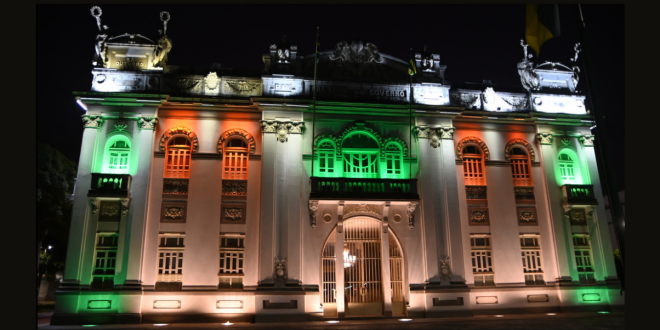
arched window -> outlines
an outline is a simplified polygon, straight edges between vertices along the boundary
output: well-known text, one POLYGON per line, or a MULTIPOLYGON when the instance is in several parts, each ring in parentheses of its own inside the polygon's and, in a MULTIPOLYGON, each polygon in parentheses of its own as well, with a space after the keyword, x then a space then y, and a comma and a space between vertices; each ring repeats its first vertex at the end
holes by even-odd
POLYGON ((241 138, 234 138, 226 141, 224 148, 224 156, 223 165, 224 163, 223 179, 232 180, 247 180, 248 176, 248 146, 245 140, 241 138))
POLYGON ((511 150, 510 157, 512 169, 512 174, 514 186, 532 186, 532 179, 531 174, 529 157, 526 150, 522 147, 514 146, 511 150))
POLYGON ((128 174, 129 170, 130 148, 131 148, 130 141, 126 137, 120 136, 120 137, 112 139, 108 141, 105 155, 104 170, 105 173, 123 174, 128 174))
POLYGON ((164 176, 167 178, 188 178, 190 170, 192 146, 190 139, 184 135, 176 135, 169 138, 166 149, 166 167, 164 176))
POLYGON ((386 165, 385 178, 400 178, 402 175, 402 149, 398 144, 394 143, 389 143, 385 149, 385 159, 386 165))
POLYGON ((485 174, 483 162, 482 151, 476 146, 472 145, 468 145, 464 147, 462 154, 463 167, 465 180, 465 185, 486 185, 485 174))
POLYGON ((335 148, 334 144, 327 140, 320 143, 318 147, 318 172, 319 176, 324 177, 335 177, 335 148))
POLYGON ((581 184, 582 180, 580 171, 579 166, 577 162, 577 155, 569 149, 563 149, 559 154, 558 161, 561 179, 562 184, 581 184))
POLYGON ((356 178, 378 178, 378 170, 379 146, 377 141, 369 135, 361 132, 356 132, 343 140, 342 145, 342 151, 344 163, 344 176, 356 178))

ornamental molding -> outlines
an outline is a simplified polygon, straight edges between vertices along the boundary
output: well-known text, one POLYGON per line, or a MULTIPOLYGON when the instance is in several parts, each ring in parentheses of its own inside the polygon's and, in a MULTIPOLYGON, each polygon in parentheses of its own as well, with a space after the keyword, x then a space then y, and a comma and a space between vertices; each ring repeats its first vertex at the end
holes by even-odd
POLYGON ((222 183, 222 195, 229 196, 247 196, 247 181, 234 181, 224 180, 222 183))
POLYGON ((166 78, 165 83, 171 90, 188 93, 195 91, 201 85, 202 79, 186 78, 166 78))
POLYGON ((595 136, 591 135, 584 135, 579 138, 580 143, 584 146, 593 147, 594 145, 595 136))
POLYGON ((224 84, 225 89, 230 90, 238 94, 249 94, 254 92, 258 92, 262 90, 262 81, 260 80, 250 81, 252 80, 241 80, 225 79, 224 84))
POLYGON ((316 212, 318 209, 318 201, 314 201, 310 200, 308 202, 310 217, 310 224, 312 228, 315 228, 316 226, 316 212))
POLYGON ((336 137, 330 134, 319 134, 314 140, 314 147, 315 151, 318 150, 318 146, 323 142, 327 140, 331 141, 335 147, 336 156, 342 155, 342 143, 351 133, 358 132, 365 132, 376 140, 380 150, 380 156, 385 158, 386 148, 389 143, 395 143, 401 145, 403 155, 408 153, 408 147, 406 142, 398 136, 391 136, 384 139, 376 130, 366 126, 364 123, 353 123, 355 124, 345 129, 340 135, 336 137))
POLYGON ((204 79, 205 86, 210 90, 215 90, 219 85, 221 79, 220 79, 216 73, 217 72, 210 72, 204 79))
POLYGON ((102 124, 104 120, 101 116, 87 115, 82 115, 82 119, 85 128, 101 128, 102 124))
POLYGON ((89 198, 89 201, 93 216, 97 214, 100 207, 100 199, 96 198, 89 198))
POLYGON ((553 142, 553 135, 550 133, 538 133, 537 135, 538 139, 542 145, 551 145, 553 142))
POLYGON ((510 153, 512 148, 517 145, 524 147, 528 152, 531 161, 535 161, 535 153, 530 143, 522 139, 517 138, 511 140, 506 144, 505 151, 505 156, 506 160, 510 161, 510 153))
POLYGON ((166 148, 167 142, 172 136, 179 135, 185 135, 191 140, 192 146, 192 152, 197 152, 199 148, 199 143, 196 134, 191 130, 185 127, 181 126, 177 126, 166 131, 163 135, 160 140, 160 151, 164 152, 166 148))
POLYGON ((304 122, 300 121, 282 121, 266 120, 262 120, 261 123, 263 133, 276 133, 277 140, 283 143, 287 141, 289 134, 301 134, 304 126, 304 122))
POLYGON ((242 208, 225 208, 224 211, 224 218, 225 220, 234 221, 242 221, 242 208))
POLYGON ((163 194, 187 195, 189 187, 189 179, 164 179, 163 186, 163 194))
POLYGON ((120 200, 122 207, 122 216, 126 216, 128 213, 130 205, 131 198, 125 198, 120 200))
POLYGON ((452 274, 449 255, 448 257, 447 255, 444 260, 440 259, 439 258, 440 268, 440 278, 445 281, 450 281, 452 276, 452 274))
POLYGON ((223 149, 226 141, 233 137, 237 136, 246 140, 246 141, 249 146, 249 154, 255 154, 256 150, 256 143, 254 137, 249 133, 245 130, 238 128, 232 128, 222 133, 218 141, 217 148, 217 153, 223 153, 223 149))
POLYGON ((430 140, 430 145, 434 148, 440 147, 440 141, 442 133, 440 127, 434 128, 429 127, 425 126, 417 126, 414 128, 418 138, 426 138, 430 140))
POLYGON ((452 139, 453 141, 454 128, 452 127, 442 127, 438 129, 438 131, 440 134, 440 138, 443 139, 452 139))
POLYGON ((525 109, 527 105, 527 97, 524 97, 513 96, 509 97, 501 97, 501 99, 512 107, 512 110, 516 111, 525 109))
POLYGON ((471 108, 478 105, 475 104, 478 99, 479 101, 480 95, 479 93, 450 93, 450 98, 456 103, 466 108, 471 108))
POLYGON ((460 140, 457 145, 456 149, 456 153, 457 159, 462 160, 462 156, 463 150, 466 146, 473 145, 478 146, 484 154, 484 160, 489 160, 490 157, 490 153, 488 148, 484 141, 477 137, 473 136, 469 136, 460 140))
POLYGON ((363 44, 361 41, 352 41, 350 44, 344 41, 340 41, 336 46, 334 52, 328 57, 332 61, 338 61, 338 64, 341 65, 346 62, 349 63, 371 63, 369 62, 381 63, 385 61, 379 53, 378 49, 374 44, 370 43, 363 44))
POLYGON ((141 130, 154 130, 158 120, 156 117, 140 117, 138 120, 139 126, 141 130))
POLYGON ((377 217, 382 219, 383 209, 383 205, 373 204, 345 204, 343 211, 344 218, 348 218, 349 216, 356 215, 368 215, 377 217))
POLYGON ((418 202, 410 202, 408 205, 407 209, 407 213, 409 218, 409 229, 413 229, 414 227, 414 217, 416 208, 418 204, 418 202))

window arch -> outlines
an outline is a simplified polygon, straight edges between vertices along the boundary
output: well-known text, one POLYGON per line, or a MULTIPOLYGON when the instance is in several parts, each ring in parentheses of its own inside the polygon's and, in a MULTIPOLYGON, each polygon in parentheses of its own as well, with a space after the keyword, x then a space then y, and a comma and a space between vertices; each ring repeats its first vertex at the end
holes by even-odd
POLYGON ((469 144, 464 146, 461 153, 462 157, 464 176, 466 185, 486 185, 484 159, 482 150, 477 145, 469 144))
POLYGON ((531 173, 530 162, 529 156, 526 149, 522 146, 516 145, 510 148, 509 158, 511 162, 512 170, 512 174, 514 186, 531 186, 533 185, 531 173))
POLYGON ((248 176, 248 165, 249 147, 248 142, 244 139, 237 136, 226 141, 224 145, 223 174, 223 179, 228 180, 247 180, 248 176))
POLYGON ((402 167, 403 159, 403 152, 402 148, 399 144, 394 142, 389 142, 391 143, 387 143, 384 149, 385 163, 385 178, 401 178, 403 174, 403 165, 402 167))
POLYGON ((344 164, 344 176, 358 178, 378 178, 378 167, 380 147, 378 141, 372 136, 366 132, 362 131, 357 131, 346 136, 342 142, 342 153, 344 164))
POLYGON ((165 152, 166 152, 166 165, 164 177, 169 178, 189 178, 191 163, 191 155, 193 148, 192 143, 188 135, 178 134, 172 136, 168 139, 165 152))
POLYGON ((577 154, 572 150, 568 148, 564 148, 559 152, 558 157, 558 164, 560 175, 561 184, 582 184, 583 182, 578 159, 577 154))
POLYGON ((131 154, 131 143, 129 138, 123 135, 117 135, 107 139, 106 146, 104 153, 104 159, 102 173, 124 174, 129 174, 129 165, 131 154))
POLYGON ((337 172, 335 164, 336 145, 332 140, 328 139, 322 139, 317 143, 318 175, 324 177, 332 177, 336 176, 337 172))

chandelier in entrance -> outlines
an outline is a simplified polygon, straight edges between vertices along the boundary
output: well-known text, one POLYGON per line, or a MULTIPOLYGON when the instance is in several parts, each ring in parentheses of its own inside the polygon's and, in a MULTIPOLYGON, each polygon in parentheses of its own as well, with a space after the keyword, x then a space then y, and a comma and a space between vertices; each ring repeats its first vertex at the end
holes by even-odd
POLYGON ((343 254, 344 264, 344 268, 346 268, 350 267, 354 265, 356 260, 356 256, 355 255, 351 255, 350 256, 349 251, 345 244, 344 247, 343 254))

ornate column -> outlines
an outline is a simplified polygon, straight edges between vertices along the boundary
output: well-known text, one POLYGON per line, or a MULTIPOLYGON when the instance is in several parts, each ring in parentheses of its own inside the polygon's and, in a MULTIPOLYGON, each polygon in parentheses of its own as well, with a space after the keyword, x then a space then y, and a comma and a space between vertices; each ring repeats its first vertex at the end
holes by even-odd
POLYGON ((155 129, 157 122, 157 118, 153 117, 142 117, 138 119, 138 128, 134 138, 134 145, 138 145, 139 149, 138 164, 138 168, 131 181, 131 208, 126 204, 128 211, 128 219, 126 228, 125 239, 127 249, 126 278, 123 289, 131 289, 140 290, 142 281, 140 270, 142 264, 144 239, 147 215, 147 206, 149 191, 149 184, 151 180, 151 167, 154 149, 153 151, 155 133, 155 129))
POLYGON ((610 282, 618 282, 614 258, 612 253, 613 249, 609 237, 610 235, 604 202, 601 182, 596 161, 594 146, 595 135, 583 135, 579 139, 582 146, 582 150, 586 157, 588 170, 594 194, 599 204, 594 206, 591 217, 587 212, 588 227, 591 243, 596 280, 610 282))
MULTIPOLYGON (((92 201, 87 197, 87 192, 90 188, 91 184, 91 174, 98 133, 98 129, 102 127, 104 121, 103 117, 91 115, 83 115, 82 119, 85 128, 83 135, 80 157, 76 182, 76 193, 74 197, 72 216, 64 277, 61 289, 65 290, 69 287, 76 289, 80 285, 82 276, 91 278, 91 272, 84 274, 82 270, 84 259, 90 259, 93 253, 96 230, 96 226, 95 219, 98 208, 98 204, 96 200, 92 201), (82 246, 91 247, 84 250, 80 250, 82 246)), ((91 260, 89 267, 91 270, 91 260)))
POLYGON ((288 238, 299 238, 301 234, 302 201, 301 197, 302 185, 302 133, 304 122, 297 121, 263 120, 261 124, 263 131, 261 205, 262 210, 260 232, 260 280, 264 283, 269 283, 268 274, 272 274, 273 266, 270 260, 286 258, 287 268, 287 284, 301 284, 302 272, 302 257, 299 239, 288 238))
POLYGON ((389 210, 391 202, 387 201, 383 205, 382 224, 383 231, 381 237, 381 241, 382 271, 383 294, 384 300, 384 314, 387 318, 392 316, 392 300, 391 302, 392 292, 391 285, 388 284, 391 283, 390 256, 389 235, 388 225, 389 210))
POLYGON ((440 128, 433 128, 425 126, 417 126, 415 131, 419 140, 419 174, 423 179, 418 182, 421 203, 418 208, 409 204, 409 227, 417 226, 424 237, 423 244, 424 258, 426 262, 425 276, 428 283, 436 285, 440 284, 438 259, 440 247, 445 245, 443 237, 438 235, 438 229, 443 228, 439 220, 444 212, 444 204, 442 200, 442 154, 437 149, 441 143, 441 135, 440 128), (422 140, 428 140, 428 143, 422 140))
MULTIPOLYGON (((563 285, 568 285, 572 284, 571 271, 571 251, 567 250, 572 242, 569 236, 571 235, 570 224, 565 219, 566 211, 561 202, 555 169, 555 152, 553 147, 554 139, 552 133, 538 133, 537 138, 540 143, 541 158, 542 163, 545 183, 547 192, 546 193, 552 226, 552 229, 554 233, 553 242, 556 254, 557 274, 556 281, 563 285)), ((545 281, 552 280, 548 277, 545 281)))

